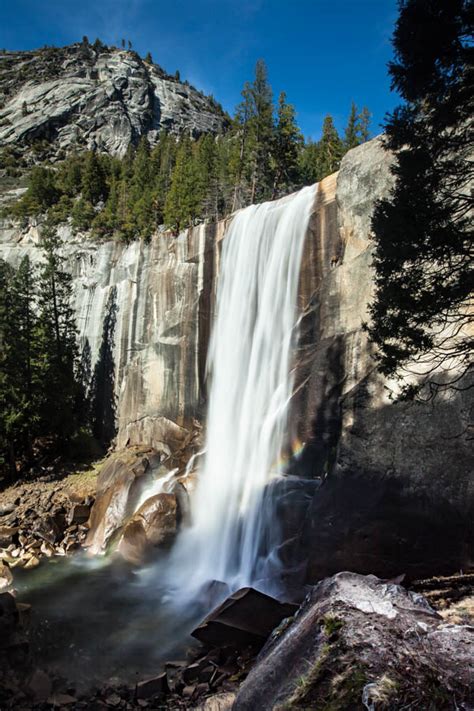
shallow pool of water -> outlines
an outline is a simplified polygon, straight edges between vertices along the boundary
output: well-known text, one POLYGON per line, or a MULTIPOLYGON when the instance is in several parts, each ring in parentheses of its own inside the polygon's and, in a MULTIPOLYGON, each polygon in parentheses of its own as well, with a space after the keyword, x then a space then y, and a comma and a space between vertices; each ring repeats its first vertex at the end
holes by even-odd
POLYGON ((128 683, 159 672, 163 662, 172 659, 184 659, 188 650, 198 644, 189 635, 206 613, 204 605, 196 604, 183 609, 175 606, 161 580, 166 560, 155 562, 152 569, 138 572, 119 564, 102 559, 87 560, 84 556, 71 559, 46 561, 33 571, 19 571, 15 578, 18 600, 32 605, 30 635, 35 662, 40 666, 75 683, 79 689, 99 685, 114 677, 128 683))

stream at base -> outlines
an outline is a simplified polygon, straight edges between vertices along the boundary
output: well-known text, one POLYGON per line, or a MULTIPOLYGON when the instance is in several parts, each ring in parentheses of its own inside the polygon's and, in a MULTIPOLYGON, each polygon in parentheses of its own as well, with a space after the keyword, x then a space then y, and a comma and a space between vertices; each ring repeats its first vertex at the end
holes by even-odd
POLYGON ((50 672, 74 683, 79 690, 103 685, 110 678, 118 678, 122 682, 131 684, 148 676, 156 675, 165 661, 186 659, 186 653, 199 644, 189 634, 206 613, 205 605, 197 602, 178 612, 161 583, 166 559, 156 561, 153 567, 155 583, 152 587, 143 581, 143 572, 133 571, 124 565, 104 560, 89 561, 80 555, 69 560, 46 561, 33 571, 20 571, 15 580, 19 602, 31 604, 30 638, 37 663, 50 672))

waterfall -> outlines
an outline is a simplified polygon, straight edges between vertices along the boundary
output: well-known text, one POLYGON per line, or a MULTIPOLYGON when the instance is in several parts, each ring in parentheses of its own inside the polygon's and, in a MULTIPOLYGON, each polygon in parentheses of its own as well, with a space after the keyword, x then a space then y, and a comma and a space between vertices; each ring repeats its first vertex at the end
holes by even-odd
POLYGON ((278 571, 278 556, 275 552, 279 543, 278 526, 272 513, 272 497, 268 495, 270 481, 279 475, 278 462, 285 440, 289 402, 293 389, 292 358, 296 327, 296 307, 300 269, 305 237, 316 188, 311 186, 280 200, 246 208, 235 215, 224 238, 217 298, 217 314, 208 354, 208 374, 210 379, 206 448, 199 472, 199 482, 192 501, 192 525, 181 533, 174 552, 173 573, 175 590, 189 598, 210 580, 224 581, 232 589, 263 581, 278 571))

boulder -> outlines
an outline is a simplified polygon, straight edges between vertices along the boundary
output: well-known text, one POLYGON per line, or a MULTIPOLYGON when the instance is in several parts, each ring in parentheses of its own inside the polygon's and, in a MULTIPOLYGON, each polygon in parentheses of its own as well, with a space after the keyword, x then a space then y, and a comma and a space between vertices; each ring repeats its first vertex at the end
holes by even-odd
POLYGON ((17 534, 19 530, 19 527, 13 526, 0 526, 0 548, 5 548, 13 543, 17 534))
POLYGON ((164 672, 157 676, 138 683, 136 694, 138 699, 146 699, 161 693, 166 693, 168 690, 167 676, 166 672, 164 672))
POLYGON ((0 593, 0 648, 6 648, 10 642, 15 631, 18 627, 19 621, 19 614, 16 606, 14 596, 7 592, 0 593))
POLYGON ((203 703, 196 707, 196 711, 231 711, 236 697, 233 692, 225 692, 223 693, 216 694, 206 699, 203 703))
POLYGON ((137 564, 143 561, 147 554, 151 552, 154 548, 167 546, 173 541, 177 531, 177 501, 174 494, 161 493, 147 499, 126 524, 123 533, 118 549, 119 554, 129 562, 137 564))
POLYGON ((13 580, 13 576, 9 567, 0 560, 0 590, 8 587, 12 584, 13 580))
POLYGON ((134 512, 141 495, 145 488, 150 485, 153 480, 154 470, 160 465, 160 454, 151 448, 136 446, 113 454, 105 462, 98 476, 96 499, 91 512, 89 524, 90 528, 85 544, 94 554, 103 552, 112 537, 125 523, 134 512))
POLYGON ((342 572, 315 585, 295 617, 273 633, 239 691, 233 709, 237 711, 253 711, 257 709, 344 709, 406 708, 467 709, 470 696, 470 684, 474 670, 474 627, 446 624, 419 594, 408 592, 398 585, 385 582, 375 577, 342 572))
POLYGON ((202 642, 215 646, 229 645, 236 648, 245 647, 249 645, 262 646, 274 628, 285 618, 293 615, 297 609, 296 605, 288 603, 283 603, 259 591, 249 587, 241 589, 229 597, 218 607, 210 613, 196 629, 192 631, 192 636, 202 642))
POLYGON ((40 669, 36 669, 33 673, 27 684, 27 689, 36 702, 46 702, 52 691, 52 681, 48 674, 40 669))
POLYGON ((1 505, 0 508, 0 517, 6 516, 14 512, 16 508, 16 504, 14 503, 8 503, 10 504, 1 505))
POLYGON ((90 514, 90 506, 83 503, 75 503, 68 513, 67 520, 69 524, 82 524, 87 522, 89 518, 90 514))

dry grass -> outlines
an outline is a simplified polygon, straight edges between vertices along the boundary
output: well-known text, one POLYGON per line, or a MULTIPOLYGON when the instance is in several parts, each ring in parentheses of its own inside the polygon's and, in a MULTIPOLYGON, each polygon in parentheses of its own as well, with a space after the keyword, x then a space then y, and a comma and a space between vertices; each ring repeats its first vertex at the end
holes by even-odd
POLYGON ((438 610, 438 612, 446 622, 453 624, 474 624, 474 595, 472 595, 452 604, 447 608, 442 610, 438 610))

